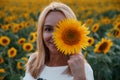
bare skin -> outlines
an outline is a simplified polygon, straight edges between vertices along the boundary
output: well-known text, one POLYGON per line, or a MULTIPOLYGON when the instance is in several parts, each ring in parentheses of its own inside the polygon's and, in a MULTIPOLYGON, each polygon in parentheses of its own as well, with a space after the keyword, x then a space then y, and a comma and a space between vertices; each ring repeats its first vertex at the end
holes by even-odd
POLYGON ((74 75, 74 80, 86 80, 84 66, 84 58, 82 54, 77 54, 69 56, 71 57, 66 56, 62 53, 58 51, 54 43, 53 44, 52 32, 54 31, 54 27, 55 28, 57 23, 63 19, 64 19, 66 18, 62 12, 57 11, 53 11, 49 13, 48 14, 46 17, 43 28, 43 40, 46 46, 49 50, 50 58, 50 60, 46 65, 53 67, 51 66, 63 66, 68 65, 70 67, 73 77, 74 75))

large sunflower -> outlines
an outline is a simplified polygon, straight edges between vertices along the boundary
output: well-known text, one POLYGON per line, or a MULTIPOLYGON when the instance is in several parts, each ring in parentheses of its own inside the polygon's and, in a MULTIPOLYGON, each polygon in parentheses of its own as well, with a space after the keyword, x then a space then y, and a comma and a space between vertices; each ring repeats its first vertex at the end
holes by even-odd
POLYGON ((53 35, 54 42, 57 47, 57 49, 66 55, 69 54, 74 54, 79 52, 81 48, 85 49, 88 45, 89 44, 88 41, 89 37, 87 36, 89 33, 88 28, 85 27, 85 25, 80 25, 82 24, 78 21, 74 19, 65 19, 61 21, 60 21, 55 28, 55 32, 54 30, 53 35))
POLYGON ((105 55, 110 49, 110 48, 112 45, 113 44, 111 40, 103 38, 102 39, 100 42, 99 41, 97 45, 96 43, 95 47, 94 52, 99 52, 97 53, 103 52, 105 55))

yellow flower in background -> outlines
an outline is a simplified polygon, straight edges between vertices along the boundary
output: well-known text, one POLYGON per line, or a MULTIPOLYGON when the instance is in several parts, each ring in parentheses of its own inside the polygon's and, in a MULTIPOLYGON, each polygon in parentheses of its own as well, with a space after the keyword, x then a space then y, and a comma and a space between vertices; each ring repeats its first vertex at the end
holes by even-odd
POLYGON ((24 43, 23 46, 23 50, 29 52, 33 49, 33 45, 30 43, 24 43))
POLYGON ((95 23, 92 27, 92 32, 97 32, 100 26, 97 22, 96 25, 95 23))
POLYGON ((2 28, 2 24, 0 24, 0 28, 2 28))
POLYGON ((5 36, 1 36, 0 39, 0 43, 2 46, 6 46, 10 44, 10 40, 9 37, 5 36))
POLYGON ((29 37, 29 41, 30 43, 34 43, 36 41, 37 37, 36 32, 31 32, 29 37))
POLYGON ((4 60, 1 56, 0 58, 0 63, 1 65, 4 61, 4 60))
POLYGON ((120 22, 118 22, 115 26, 115 28, 120 30, 120 22))
POLYGON ((94 21, 92 18, 90 19, 88 19, 86 23, 87 25, 88 23, 88 25, 93 23, 94 21))
POLYGON ((5 77, 4 76, 0 76, 0 80, 4 80, 5 77))
POLYGON ((8 52, 8 57, 10 58, 14 58, 17 54, 17 50, 13 47, 9 49, 8 52))
POLYGON ((18 24, 13 24, 12 31, 13 33, 17 33, 19 31, 19 27, 18 24))
POLYGON ((66 19, 61 21, 60 21, 55 28, 55 32, 54 30, 53 35, 54 42, 57 47, 57 49, 66 55, 69 54, 73 54, 78 53, 81 49, 81 48, 85 49, 89 44, 88 41, 89 37, 87 36, 89 33, 88 28, 87 28, 78 21, 74 19, 66 19))
POLYGON ((113 29, 113 31, 112 32, 114 37, 116 38, 120 38, 120 30, 118 29, 113 29))
POLYGON ((93 43, 94 45, 94 39, 95 38, 91 37, 88 39, 89 45, 90 47, 93 43))
POLYGON ((17 62, 17 68, 19 69, 23 69, 23 66, 21 62, 17 62))
POLYGON ((18 44, 21 45, 24 43, 25 43, 26 39, 25 38, 21 38, 18 40, 18 44))
POLYGON ((6 72, 4 68, 0 68, 0 73, 5 73, 6 72))
POLYGON ((28 59, 27 57, 23 57, 20 59, 25 61, 25 63, 27 63, 28 59))
POLYGON ((113 42, 112 41, 108 39, 102 38, 102 40, 95 45, 94 53, 95 52, 99 53, 103 52, 105 55, 110 49, 110 48, 113 44, 113 42))

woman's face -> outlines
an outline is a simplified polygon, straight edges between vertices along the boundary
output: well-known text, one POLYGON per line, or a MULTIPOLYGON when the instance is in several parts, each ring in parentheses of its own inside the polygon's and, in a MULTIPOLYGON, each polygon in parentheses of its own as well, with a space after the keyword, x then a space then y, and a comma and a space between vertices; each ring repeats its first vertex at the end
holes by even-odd
POLYGON ((54 53, 58 52, 53 40, 53 36, 52 38, 53 34, 52 34, 54 30, 54 29, 59 21, 60 21, 65 18, 64 14, 62 12, 56 11, 52 11, 49 13, 48 14, 45 19, 45 21, 43 27, 43 40, 45 44, 45 46, 49 49, 50 53, 54 53))

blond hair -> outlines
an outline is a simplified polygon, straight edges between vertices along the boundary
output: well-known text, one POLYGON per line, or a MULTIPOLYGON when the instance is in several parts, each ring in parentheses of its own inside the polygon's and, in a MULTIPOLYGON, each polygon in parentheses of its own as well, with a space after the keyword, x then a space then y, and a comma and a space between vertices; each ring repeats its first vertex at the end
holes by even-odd
POLYGON ((37 53, 32 54, 27 64, 27 71, 29 71, 31 75, 35 78, 37 78, 40 73, 42 70, 45 63, 45 58, 46 56, 45 51, 45 47, 43 41, 42 37, 43 38, 42 34, 43 36, 42 29, 43 25, 46 15, 51 11, 56 10, 60 11, 64 14, 66 18, 75 18, 76 20, 76 17, 74 13, 71 8, 70 8, 66 5, 62 3, 58 2, 53 2, 45 8, 40 15, 38 20, 38 24, 37 37, 37 53))

